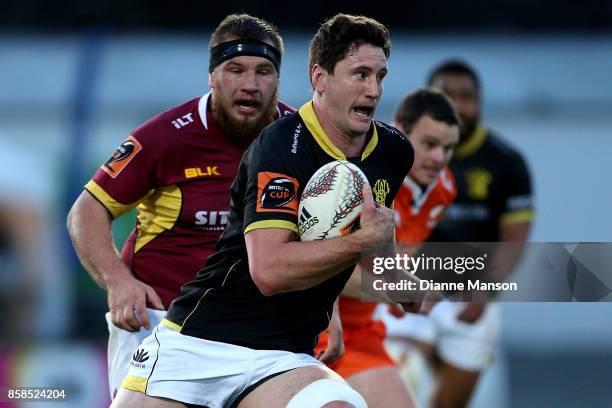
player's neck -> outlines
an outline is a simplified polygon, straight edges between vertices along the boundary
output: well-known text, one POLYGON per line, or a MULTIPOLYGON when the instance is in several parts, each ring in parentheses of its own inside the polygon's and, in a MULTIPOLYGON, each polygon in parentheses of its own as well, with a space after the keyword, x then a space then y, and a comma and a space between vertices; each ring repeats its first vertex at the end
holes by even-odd
POLYGON ((313 100, 313 105, 315 114, 323 130, 333 144, 347 157, 359 157, 364 149, 368 139, 368 132, 362 135, 357 136, 348 134, 338 127, 334 122, 328 111, 320 106, 321 102, 313 100))

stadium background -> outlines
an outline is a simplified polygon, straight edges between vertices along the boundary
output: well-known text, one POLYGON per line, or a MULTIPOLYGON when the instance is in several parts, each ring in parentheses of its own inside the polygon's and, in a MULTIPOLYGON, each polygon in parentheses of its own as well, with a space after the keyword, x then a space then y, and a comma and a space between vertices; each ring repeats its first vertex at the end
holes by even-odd
MULTIPOLYGON (((540 0, 452 2, 408 2, 400 8, 368 2, 336 2, 332 7, 320 0, 299 4, 237 1, 231 5, 184 1, 82 2, 66 0, 56 2, 4 0, 0 22, 0 199, 25 199, 39 210, 45 246, 40 253, 31 255, 40 259, 41 304, 31 320, 36 334, 29 343, 13 344, 10 333, 0 333, 0 386, 54 386, 68 389, 72 401, 54 406, 99 407, 108 405, 105 372, 105 295, 78 265, 64 228, 66 211, 88 178, 136 125, 162 110, 207 91, 208 36, 220 19, 229 12, 244 11, 269 19, 280 27, 287 46, 281 74, 281 99, 297 107, 311 96, 307 75, 307 42, 323 18, 340 11, 370 15, 389 25, 393 42, 390 70, 377 118, 387 122, 404 94, 423 84, 429 68, 445 57, 463 57, 479 70, 483 81, 484 121, 525 153, 534 179, 537 213, 530 240, 541 242, 612 241, 612 186, 607 175, 612 148, 612 2, 606 0, 581 2, 540 0)), ((569 406, 608 407, 612 402, 612 305, 608 303, 509 303, 503 305, 504 322, 495 363, 482 382, 472 407, 504 407, 569 406)), ((121 245, 133 220, 123 219, 114 225, 116 240, 121 245)), ((0 285, 9 286, 11 275, 20 272, 1 260, 0 285)))

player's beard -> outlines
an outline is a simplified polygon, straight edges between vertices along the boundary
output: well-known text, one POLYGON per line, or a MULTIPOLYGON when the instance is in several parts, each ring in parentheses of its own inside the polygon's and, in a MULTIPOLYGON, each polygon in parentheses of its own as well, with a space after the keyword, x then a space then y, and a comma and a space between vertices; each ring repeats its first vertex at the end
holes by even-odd
POLYGON ((266 107, 264 105, 261 112, 256 120, 247 120, 243 121, 235 119, 230 113, 223 108, 220 101, 216 98, 212 98, 212 112, 217 122, 229 139, 235 142, 249 142, 256 138, 260 133, 262 129, 274 121, 276 113, 276 108, 278 101, 278 89, 266 107))

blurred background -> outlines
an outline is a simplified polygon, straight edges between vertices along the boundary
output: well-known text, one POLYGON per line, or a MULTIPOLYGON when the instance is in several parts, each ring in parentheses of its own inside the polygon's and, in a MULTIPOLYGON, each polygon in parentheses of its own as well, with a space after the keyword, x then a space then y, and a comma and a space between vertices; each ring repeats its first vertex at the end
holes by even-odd
MULTIPOLYGON (((299 108, 311 95, 307 72, 308 41, 324 18, 339 12, 369 15, 388 25, 392 35, 393 47, 384 94, 376 118, 388 122, 397 104, 410 91, 424 84, 428 71, 443 58, 460 57, 471 63, 480 73, 483 85, 484 122, 524 153, 532 173, 537 213, 530 240, 537 242, 612 242, 612 183, 607 175, 612 151, 612 0, 512 0, 459 2, 447 0, 405 2, 401 5, 356 1, 291 3, 262 1, 208 2, 180 1, 79 1, 3 0, 0 16, 0 301, 0 386, 52 386, 67 389, 71 401, 55 406, 100 407, 109 405, 106 377, 106 297, 79 265, 64 227, 66 213, 88 179, 137 125, 159 112, 207 91, 208 37, 216 25, 229 12, 247 12, 276 23, 285 39, 286 50, 281 73, 281 99, 299 108)), ((504 320, 495 363, 482 379, 472 407, 612 406, 612 303, 507 303, 502 305, 504 320)), ((124 217, 113 224, 117 246, 121 246, 133 224, 133 218, 124 217)), ((0 406, 15 407, 19 405, 0 402, 0 406)))

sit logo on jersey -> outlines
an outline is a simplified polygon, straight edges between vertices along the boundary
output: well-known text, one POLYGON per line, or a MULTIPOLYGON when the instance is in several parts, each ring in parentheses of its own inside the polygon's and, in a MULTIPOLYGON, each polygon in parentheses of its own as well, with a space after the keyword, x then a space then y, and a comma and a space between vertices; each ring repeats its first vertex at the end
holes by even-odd
POLYGON ((113 154, 102 166, 102 170, 106 172, 111 178, 116 178, 133 158, 142 148, 141 144, 134 137, 130 135, 113 154))
POLYGON ((203 210, 195 212, 195 228, 199 230, 210 231, 223 231, 226 226, 228 221, 229 211, 207 211, 203 210))

